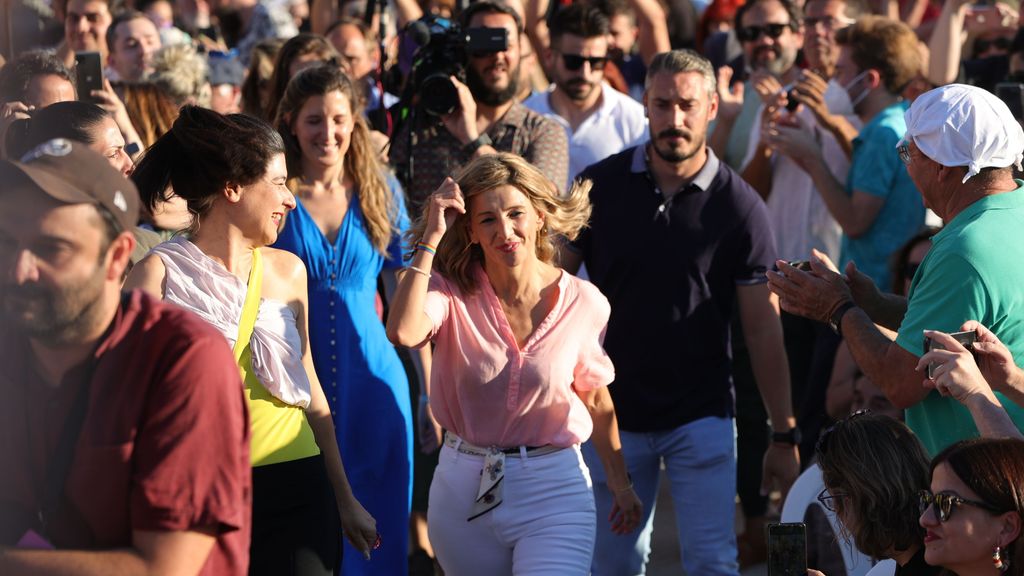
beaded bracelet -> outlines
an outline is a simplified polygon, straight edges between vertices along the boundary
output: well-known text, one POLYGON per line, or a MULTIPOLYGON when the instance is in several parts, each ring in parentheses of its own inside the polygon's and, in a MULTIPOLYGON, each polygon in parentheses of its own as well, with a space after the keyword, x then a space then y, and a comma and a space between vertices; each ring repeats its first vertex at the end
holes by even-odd
POLYGON ((436 255, 436 247, 421 241, 418 241, 415 246, 415 250, 417 251, 421 250, 428 253, 432 255, 436 255))

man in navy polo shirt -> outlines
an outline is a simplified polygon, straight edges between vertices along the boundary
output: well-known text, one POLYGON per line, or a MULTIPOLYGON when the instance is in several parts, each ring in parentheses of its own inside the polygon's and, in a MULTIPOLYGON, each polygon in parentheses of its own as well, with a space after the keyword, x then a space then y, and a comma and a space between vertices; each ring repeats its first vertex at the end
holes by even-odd
MULTIPOLYGON (((783 344, 777 299, 767 290, 765 273, 773 264, 775 247, 764 204, 754 191, 706 146, 707 127, 719 108, 711 63, 690 50, 678 50, 656 55, 647 75, 644 99, 652 138, 646 145, 630 148, 587 168, 581 176, 593 180, 591 226, 563 254, 562 264, 572 272, 584 261, 592 279, 613 306, 604 346, 616 365, 616 381, 610 390, 615 401, 624 455, 636 490, 649 516, 641 533, 618 537, 599 521, 593 575, 642 574, 649 551, 654 506, 662 459, 671 483, 685 572, 703 575, 738 574, 734 528, 735 462, 730 336, 730 320, 737 302, 757 382, 776 434, 764 457, 764 490, 774 484, 785 492, 799 473, 795 421, 791 411, 788 367, 783 344)), ((607 517, 613 502, 594 449, 587 444, 583 452, 593 475, 598 517, 607 517)))

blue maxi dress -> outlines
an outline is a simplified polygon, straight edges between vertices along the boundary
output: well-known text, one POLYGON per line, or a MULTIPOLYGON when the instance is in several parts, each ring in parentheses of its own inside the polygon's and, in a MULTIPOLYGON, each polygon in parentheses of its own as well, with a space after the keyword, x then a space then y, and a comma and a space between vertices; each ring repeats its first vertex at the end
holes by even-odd
MULTIPOLYGON (((347 475, 356 498, 376 520, 382 544, 368 563, 346 540, 341 573, 347 575, 407 575, 408 528, 412 485, 412 419, 407 375, 375 311, 376 280, 383 267, 401 267, 401 235, 392 239, 387 260, 372 246, 356 194, 353 198, 334 243, 328 241, 298 198, 274 247, 293 252, 305 262, 308 276, 310 343, 315 369, 330 406, 347 475)), ((399 227, 402 234, 408 226, 402 191, 396 180, 388 179, 400 216, 399 227)))

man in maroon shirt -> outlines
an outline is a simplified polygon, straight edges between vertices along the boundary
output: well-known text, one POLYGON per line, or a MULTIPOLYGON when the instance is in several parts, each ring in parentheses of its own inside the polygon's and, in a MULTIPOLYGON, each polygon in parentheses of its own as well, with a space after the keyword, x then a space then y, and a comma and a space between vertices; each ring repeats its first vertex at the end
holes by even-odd
POLYGON ((0 349, 0 533, 0 574, 245 574, 247 570, 251 501, 248 421, 238 369, 224 338, 197 316, 137 292, 121 294, 120 285, 134 242, 131 230, 138 218, 139 200, 135 187, 83 144, 52 139, 18 162, 0 162, 0 349))

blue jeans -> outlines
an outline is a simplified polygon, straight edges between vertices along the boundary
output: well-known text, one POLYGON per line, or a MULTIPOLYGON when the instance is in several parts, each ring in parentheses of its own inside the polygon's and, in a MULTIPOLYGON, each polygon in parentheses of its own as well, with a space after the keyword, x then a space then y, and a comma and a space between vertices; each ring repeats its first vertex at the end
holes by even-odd
POLYGON ((583 446, 583 455, 592 475, 597 512, 597 535, 592 570, 592 576, 631 576, 644 574, 649 555, 655 503, 660 481, 660 462, 664 460, 674 504, 681 554, 686 573, 703 576, 722 575, 735 576, 739 574, 734 526, 736 482, 735 427, 732 418, 707 417, 664 432, 646 433, 620 432, 625 461, 636 491, 644 506, 645 517, 641 530, 622 536, 613 534, 607 520, 613 501, 599 457, 589 441, 583 446))

